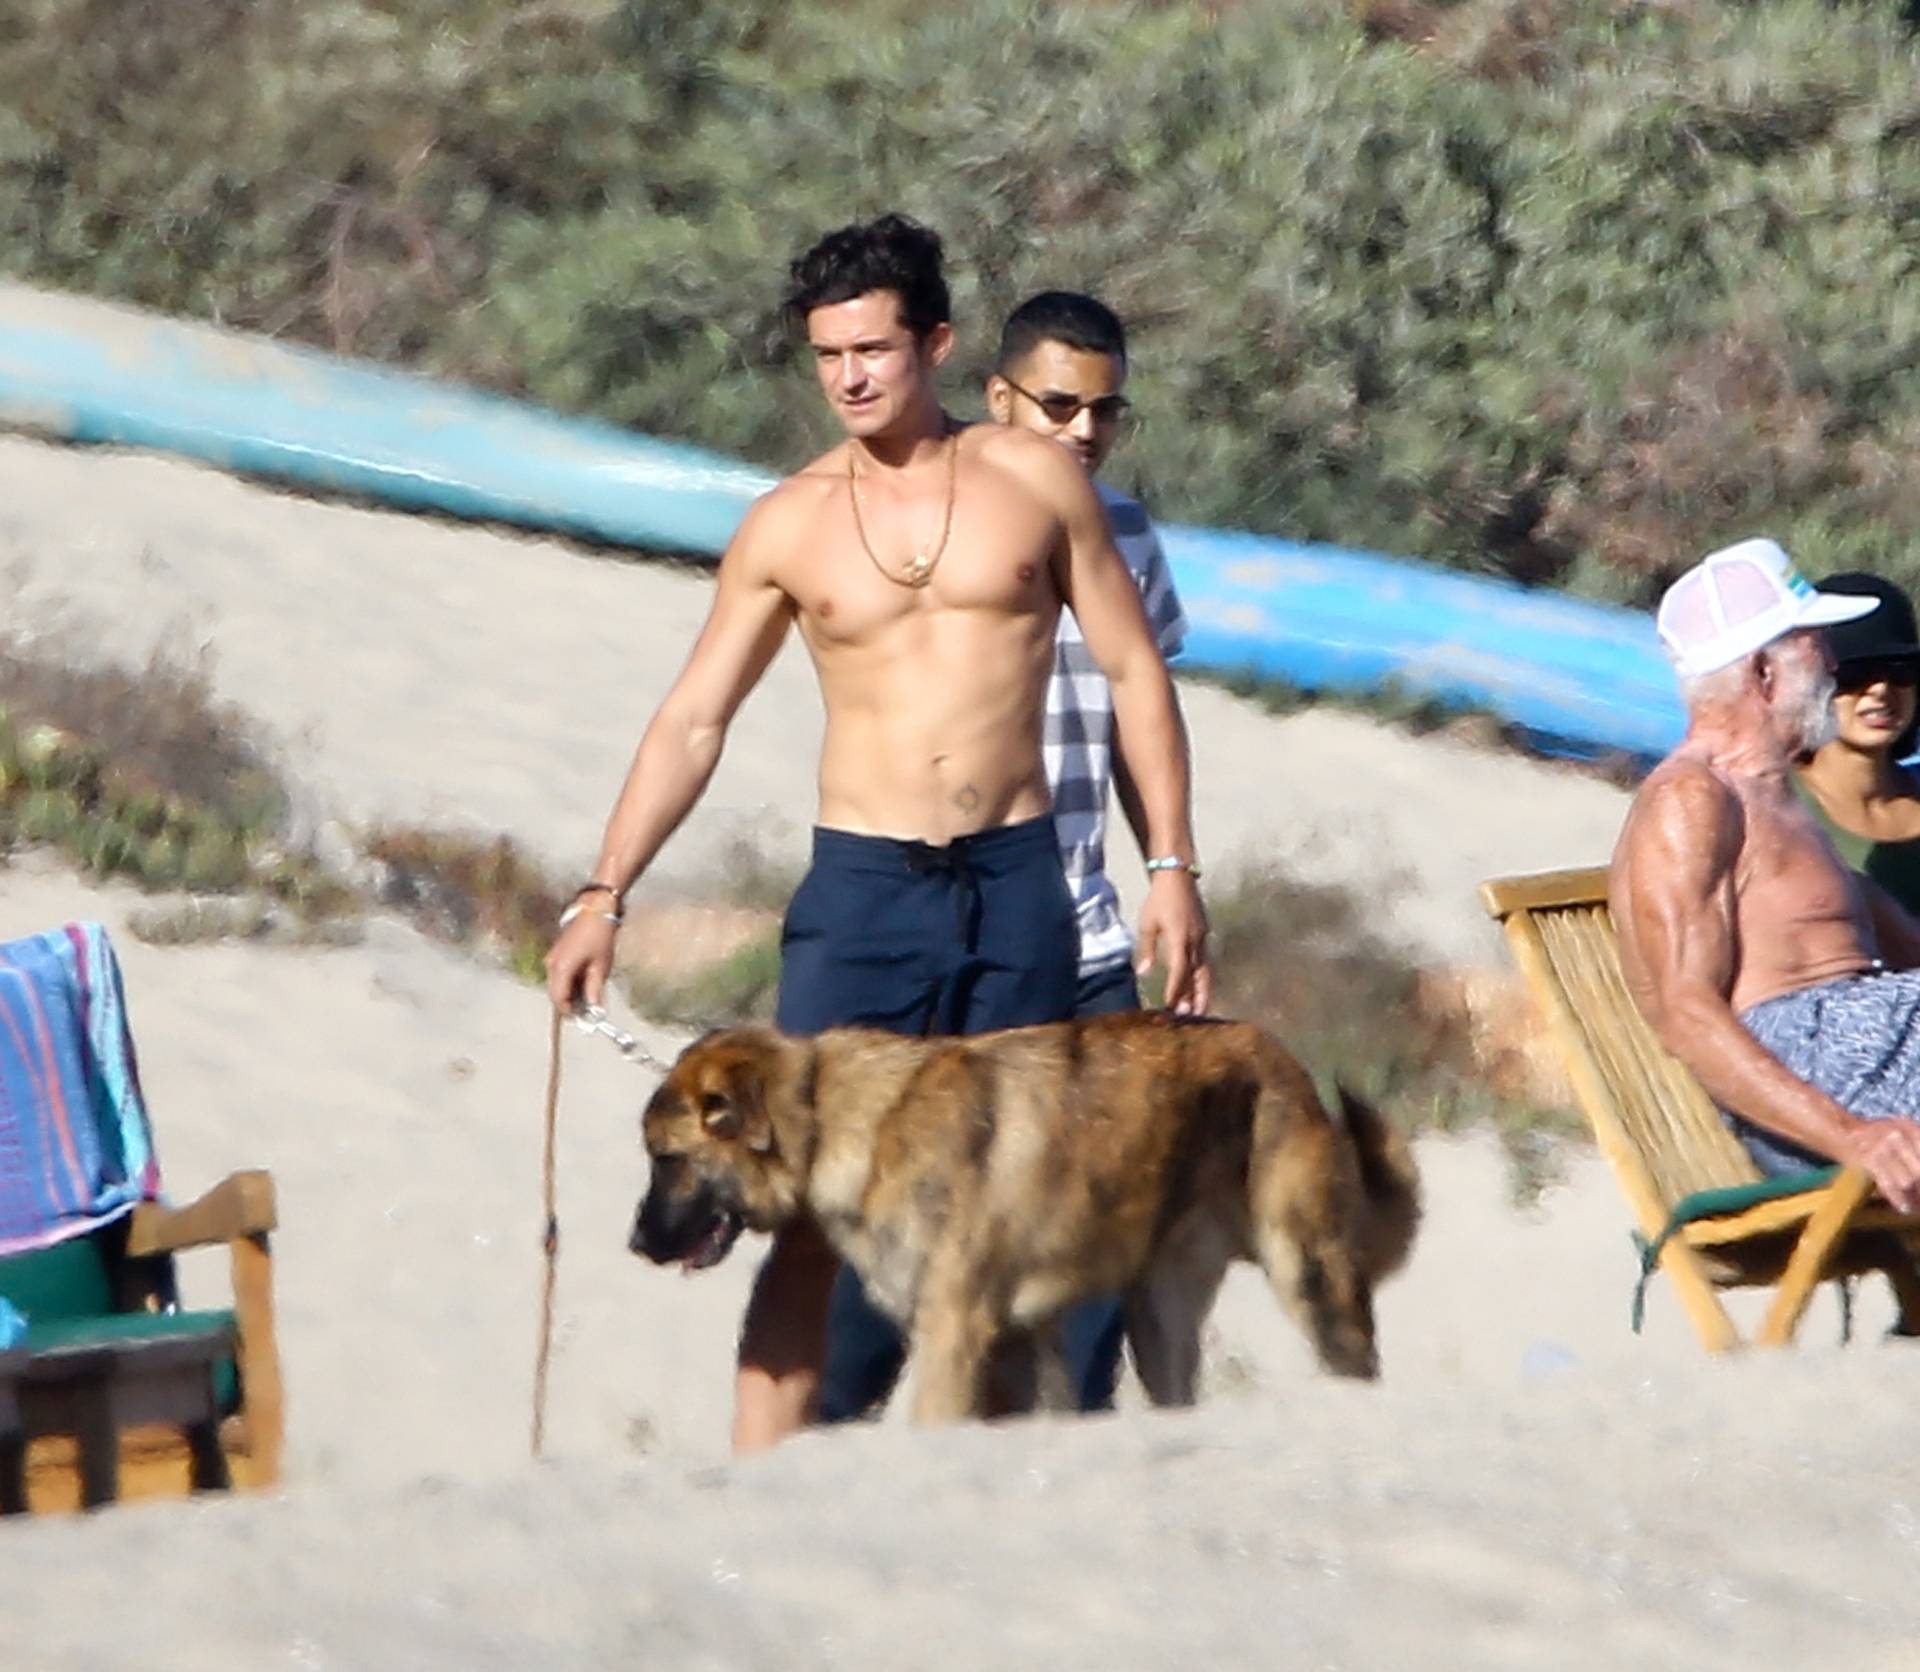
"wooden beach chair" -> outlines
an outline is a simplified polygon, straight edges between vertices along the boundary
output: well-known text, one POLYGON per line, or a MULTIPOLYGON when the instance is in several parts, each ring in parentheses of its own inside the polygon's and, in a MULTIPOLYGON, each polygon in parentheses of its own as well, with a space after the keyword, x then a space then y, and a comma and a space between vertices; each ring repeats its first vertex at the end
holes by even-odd
POLYGON ((269 1236, 277 1222, 272 1177, 257 1171, 235 1173, 191 1204, 177 1209, 143 1202, 109 1226, 47 1247, 0 1258, 0 1294, 31 1320, 25 1338, 0 1355, 0 1513, 65 1510, 132 1498, 230 1486, 263 1486, 278 1478, 283 1431, 281 1383, 275 1334, 269 1236), (229 1252, 233 1305, 219 1310, 179 1311, 174 1256, 183 1250, 224 1245, 229 1252))
POLYGON ((1707 1350, 1719 1352, 1742 1344, 1718 1291, 1727 1287, 1766 1286, 1776 1290, 1756 1339, 1765 1346, 1789 1344, 1818 1282, 1871 1270, 1886 1270, 1900 1302, 1903 1330, 1920 1329, 1920 1282, 1906 1238, 1920 1235, 1920 1216, 1904 1216, 1872 1198, 1870 1181, 1861 1170, 1830 1167, 1785 1179, 1764 1179, 1697 1081, 1659 1042, 1627 992, 1606 895, 1607 872, 1596 867, 1489 881, 1480 890, 1487 912, 1502 924, 1520 970, 1547 1023, 1586 1119, 1638 1223, 1643 1262, 1634 1308, 1635 1328, 1646 1282, 1656 1268, 1666 1274, 1707 1350))
POLYGON ((269 1237, 276 1223, 273 1183, 265 1172, 236 1173, 187 1207, 167 1208, 138 1070, 117 955, 102 924, 77 922, 0 944, 0 1298, 7 1302, 0 1368, 0 1511, 91 1507, 116 1498, 270 1482, 278 1473, 282 1431, 280 1375, 274 1331, 269 1237), (174 1256, 203 1245, 227 1247, 233 1304, 207 1311, 181 1311, 174 1256))

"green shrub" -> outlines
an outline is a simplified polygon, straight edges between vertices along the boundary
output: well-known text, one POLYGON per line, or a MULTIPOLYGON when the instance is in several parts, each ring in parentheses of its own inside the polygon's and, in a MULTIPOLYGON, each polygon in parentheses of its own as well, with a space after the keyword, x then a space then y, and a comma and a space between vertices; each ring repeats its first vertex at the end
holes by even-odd
POLYGON ((1818 569, 1861 562, 1920 579, 1906 548, 1920 520, 1920 61, 1896 8, 1806 1, 1670 5, 1621 0, 1380 0, 1235 7, 1126 0, 1042 9, 1017 0, 909 7, 892 0, 418 0, 18 0, 0 19, 0 269, 406 364, 791 467, 828 432, 777 309, 785 261, 820 230, 891 205, 924 217, 949 239, 961 330, 953 404, 969 411, 1000 312, 1046 283, 1099 289, 1134 323, 1141 430, 1116 467, 1162 514, 1402 552, 1614 597, 1640 598, 1708 544, 1766 527, 1818 569))

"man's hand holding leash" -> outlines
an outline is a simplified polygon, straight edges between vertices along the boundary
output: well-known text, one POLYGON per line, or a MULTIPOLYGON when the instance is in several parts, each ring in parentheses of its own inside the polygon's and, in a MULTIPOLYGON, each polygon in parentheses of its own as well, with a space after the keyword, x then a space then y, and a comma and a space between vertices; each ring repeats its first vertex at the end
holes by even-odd
POLYGON ((598 1009, 603 1003, 606 983, 612 967, 615 938, 623 916, 619 893, 610 885, 596 882, 583 885, 559 919, 560 933, 544 958, 549 996, 557 1009, 570 1015, 581 1002, 598 1009))

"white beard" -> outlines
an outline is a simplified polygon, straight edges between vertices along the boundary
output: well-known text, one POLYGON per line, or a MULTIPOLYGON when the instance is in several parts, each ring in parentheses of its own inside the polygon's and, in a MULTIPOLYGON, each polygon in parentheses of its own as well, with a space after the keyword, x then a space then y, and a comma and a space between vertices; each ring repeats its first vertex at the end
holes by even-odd
POLYGON ((1782 694, 1779 706, 1790 734, 1798 736, 1800 754, 1811 755, 1838 735, 1838 723, 1833 704, 1836 688, 1835 680, 1830 673, 1823 672, 1802 691, 1782 694))

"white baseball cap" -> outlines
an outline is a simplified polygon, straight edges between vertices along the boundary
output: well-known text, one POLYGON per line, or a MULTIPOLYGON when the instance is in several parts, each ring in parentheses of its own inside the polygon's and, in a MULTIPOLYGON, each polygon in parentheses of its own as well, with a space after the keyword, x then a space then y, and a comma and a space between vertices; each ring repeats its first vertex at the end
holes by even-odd
POLYGON ((1790 632, 1856 619, 1879 607, 1879 598, 1820 593, 1795 567, 1780 545, 1765 537, 1749 539, 1710 554, 1672 583, 1659 602, 1656 624, 1662 647, 1681 679, 1696 678, 1728 666, 1790 632))

